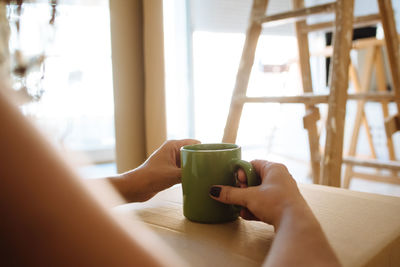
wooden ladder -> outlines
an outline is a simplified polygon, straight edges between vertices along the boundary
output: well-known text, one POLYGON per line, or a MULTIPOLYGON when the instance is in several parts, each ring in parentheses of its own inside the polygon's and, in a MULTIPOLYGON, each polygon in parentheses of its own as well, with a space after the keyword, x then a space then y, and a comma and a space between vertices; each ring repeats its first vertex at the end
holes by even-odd
MULTIPOLYGON (((386 144, 389 160, 383 161, 378 161, 373 139, 373 135, 370 130, 365 109, 366 101, 358 101, 356 107, 356 114, 352 125, 353 129, 348 150, 345 152, 346 156, 343 161, 345 168, 342 187, 349 188, 350 182, 353 177, 375 181, 396 184, 400 184, 400 177, 397 175, 400 170, 400 165, 396 160, 395 148, 393 142, 391 134, 386 135, 386 144), (371 158, 376 160, 362 159, 356 155, 358 142, 361 126, 364 126, 364 128, 371 153, 371 158), (376 168, 376 173, 367 172, 353 169, 353 160, 359 161, 356 165, 376 168), (392 172, 384 174, 379 171, 382 165, 387 169, 391 169, 392 172)), ((383 50, 384 40, 379 40, 375 38, 368 38, 353 42, 353 49, 359 50, 360 49, 366 50, 364 69, 360 78, 354 65, 350 64, 349 72, 350 78, 356 92, 365 92, 371 87, 373 70, 375 68, 377 92, 387 92, 387 83, 386 79, 383 50)), ((381 101, 382 113, 384 120, 390 119, 389 107, 387 101, 381 101)))
MULTIPOLYGON (((254 0, 251 11, 250 18, 240 64, 231 101, 229 113, 224 131, 223 142, 234 143, 236 139, 242 111, 245 103, 301 103, 305 105, 306 113, 303 119, 304 128, 308 131, 308 135, 313 182, 333 186, 341 186, 341 168, 343 160, 348 164, 356 165, 360 163, 357 159, 352 158, 342 159, 344 127, 347 100, 352 99, 362 101, 396 101, 398 113, 400 109, 400 68, 399 47, 391 0, 378 0, 379 14, 356 17, 353 16, 354 0, 339 0, 335 2, 304 8, 304 0, 293 0, 293 10, 286 12, 269 16, 265 15, 269 0, 254 0), (298 43, 299 61, 304 95, 296 96, 247 97, 246 93, 259 37, 261 33, 263 24, 278 21, 294 21, 298 43), (381 93, 365 93, 347 94, 353 28, 371 24, 381 20, 385 36, 387 52, 389 56, 389 61, 394 93, 389 92, 381 93), (329 82, 330 93, 325 95, 317 95, 313 94, 309 56, 308 33, 315 31, 333 29, 333 49, 331 71, 329 82), (328 111, 326 129, 326 138, 323 156, 319 149, 319 138, 317 123, 320 117, 319 110, 315 105, 321 103, 328 103, 328 111), (307 24, 305 19, 309 16, 324 13, 335 13, 335 21, 312 24, 307 24)), ((388 119, 385 124, 386 131, 388 136, 400 130, 400 115, 396 114, 388 119)), ((369 162, 370 166, 375 164, 382 166, 379 162, 369 162)))

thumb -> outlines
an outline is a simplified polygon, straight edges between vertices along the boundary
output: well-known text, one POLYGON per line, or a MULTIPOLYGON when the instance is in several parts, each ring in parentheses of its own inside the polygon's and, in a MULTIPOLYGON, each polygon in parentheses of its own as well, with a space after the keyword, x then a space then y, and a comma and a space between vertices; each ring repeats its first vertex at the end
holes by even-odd
POLYGON ((230 204, 239 205, 245 207, 247 207, 248 200, 250 195, 249 196, 249 192, 250 188, 240 188, 228 186, 224 186, 218 185, 216 186, 212 186, 209 191, 210 195, 210 197, 216 200, 226 204, 230 204))

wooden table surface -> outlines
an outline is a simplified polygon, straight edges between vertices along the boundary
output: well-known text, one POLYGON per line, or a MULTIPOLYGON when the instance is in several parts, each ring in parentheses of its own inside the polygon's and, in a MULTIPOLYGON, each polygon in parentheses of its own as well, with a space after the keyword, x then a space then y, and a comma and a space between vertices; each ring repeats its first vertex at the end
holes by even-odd
MULTIPOLYGON (((400 266, 400 198, 358 192, 337 188, 314 185, 299 185, 300 190, 324 229, 330 243, 344 266, 400 266)), ((260 266, 267 254, 274 236, 273 227, 260 222, 248 221, 241 219, 230 223, 209 225, 191 222, 182 215, 182 194, 180 186, 176 186, 158 194, 148 202, 127 204, 116 208, 119 212, 130 214, 134 213, 182 257, 193 266, 230 266, 260 266)))

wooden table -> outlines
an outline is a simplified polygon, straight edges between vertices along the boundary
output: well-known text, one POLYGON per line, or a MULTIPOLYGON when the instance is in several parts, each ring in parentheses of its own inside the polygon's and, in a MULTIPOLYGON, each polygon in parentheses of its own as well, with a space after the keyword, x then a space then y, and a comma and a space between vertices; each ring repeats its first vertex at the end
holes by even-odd
MULTIPOLYGON (((300 190, 320 222, 333 248, 344 266, 400 266, 400 198, 351 191, 337 188, 314 185, 300 185, 300 190)), ((247 221, 240 219, 231 223, 211 225, 195 223, 185 219, 182 213, 182 195, 180 186, 176 186, 159 194, 151 200, 145 203, 136 203, 124 205, 116 208, 120 212, 129 214, 134 213, 152 229, 171 247, 192 266, 260 266, 267 254, 274 236, 273 226, 259 222, 247 221)))

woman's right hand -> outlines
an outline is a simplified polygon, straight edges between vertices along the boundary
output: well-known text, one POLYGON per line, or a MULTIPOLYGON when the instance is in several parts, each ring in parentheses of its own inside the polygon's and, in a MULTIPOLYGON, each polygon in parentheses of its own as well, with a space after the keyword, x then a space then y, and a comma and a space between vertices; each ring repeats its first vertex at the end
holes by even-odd
POLYGON ((283 164, 276 163, 262 160, 255 160, 251 163, 262 180, 260 186, 247 187, 246 182, 246 178, 243 171, 239 171, 238 176, 241 188, 217 185, 210 188, 210 196, 214 199, 227 204, 233 204, 243 206, 240 216, 246 219, 260 220, 274 226, 278 226, 281 219, 287 211, 301 211, 309 208, 299 191, 296 182, 283 164))

